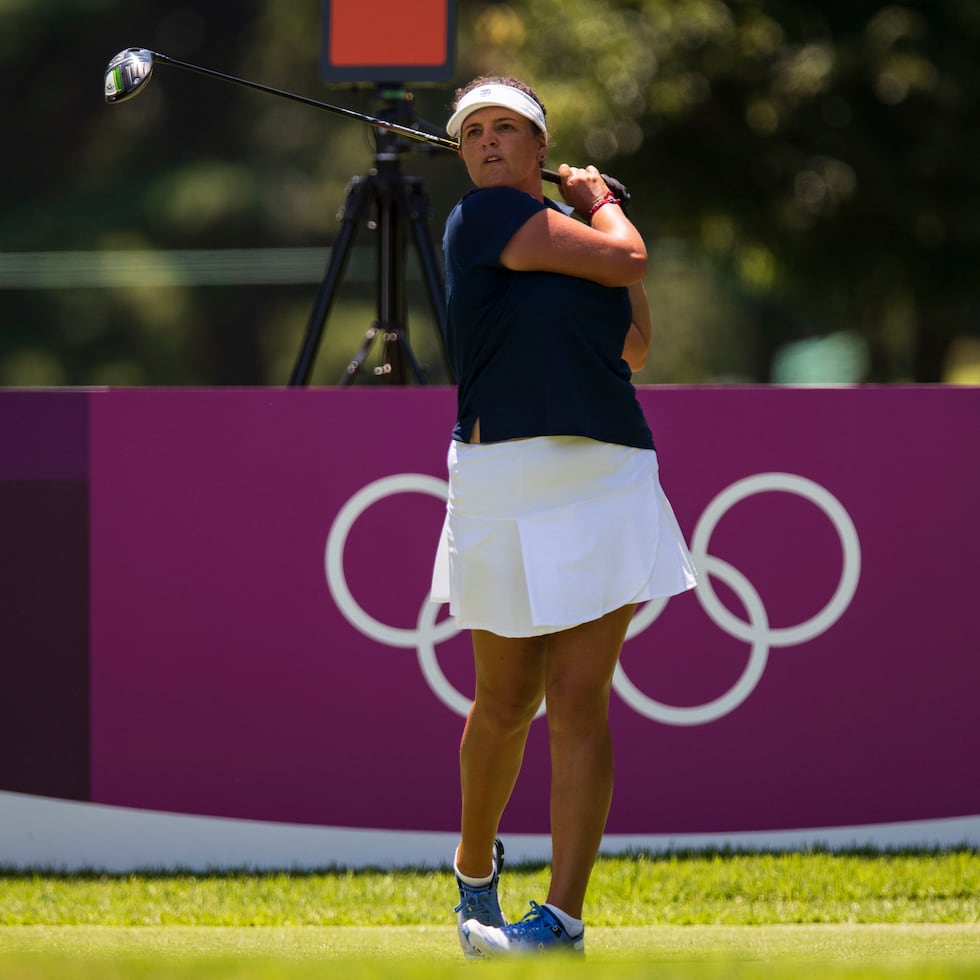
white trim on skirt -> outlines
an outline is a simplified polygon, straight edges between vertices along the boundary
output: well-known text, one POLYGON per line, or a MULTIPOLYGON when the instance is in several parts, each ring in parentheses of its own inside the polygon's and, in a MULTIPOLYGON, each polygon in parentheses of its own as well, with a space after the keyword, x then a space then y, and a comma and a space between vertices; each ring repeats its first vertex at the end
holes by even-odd
POLYGON ((656 452, 572 437, 543 437, 488 444, 451 443, 448 455, 450 492, 433 570, 431 599, 447 603, 460 629, 484 629, 503 636, 518 637, 548 634, 596 619, 624 605, 678 594, 696 586, 696 572, 675 515, 660 485, 656 452))

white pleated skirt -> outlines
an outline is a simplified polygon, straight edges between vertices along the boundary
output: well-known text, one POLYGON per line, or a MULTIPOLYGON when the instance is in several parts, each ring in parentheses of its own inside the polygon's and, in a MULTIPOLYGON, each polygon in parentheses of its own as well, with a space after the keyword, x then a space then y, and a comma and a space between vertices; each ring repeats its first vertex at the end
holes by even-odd
POLYGON ((578 437, 545 437, 488 444, 451 443, 448 458, 450 492, 433 570, 431 599, 448 604, 459 629, 485 629, 501 636, 520 637, 548 634, 596 619, 627 604, 678 594, 696 586, 696 572, 677 520, 659 482, 657 453, 578 437))

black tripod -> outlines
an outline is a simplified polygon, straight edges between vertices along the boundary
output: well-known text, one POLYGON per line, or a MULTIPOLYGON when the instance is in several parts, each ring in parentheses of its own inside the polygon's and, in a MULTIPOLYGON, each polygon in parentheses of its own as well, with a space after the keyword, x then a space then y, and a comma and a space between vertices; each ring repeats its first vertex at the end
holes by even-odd
MULTIPOLYGON (((439 343, 450 379, 452 375, 445 344, 446 324, 444 287, 428 227, 429 203, 420 179, 401 174, 400 158, 407 148, 394 132, 376 128, 376 148, 373 167, 366 176, 353 178, 347 187, 344 205, 339 216, 341 227, 315 301, 302 347, 289 382, 290 386, 307 385, 337 288, 343 277, 358 227, 363 223, 377 230, 377 320, 370 326, 361 345, 338 382, 343 386, 353 384, 377 339, 383 344, 382 364, 373 370, 392 384, 408 384, 408 368, 419 385, 429 383, 408 339, 405 282, 406 228, 410 228, 439 336, 439 343)), ((386 112, 378 114, 384 121, 415 125, 411 96, 399 87, 382 91, 386 112)))

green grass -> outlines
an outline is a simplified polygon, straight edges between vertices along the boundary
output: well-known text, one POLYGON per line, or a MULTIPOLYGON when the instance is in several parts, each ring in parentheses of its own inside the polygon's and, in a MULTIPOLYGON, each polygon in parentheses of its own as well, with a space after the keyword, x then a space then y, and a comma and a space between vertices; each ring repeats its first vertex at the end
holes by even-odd
MULTIPOLYGON (((584 964, 551 959, 489 964, 463 962, 457 947, 451 911, 456 889, 446 868, 431 870, 115 875, 0 872, 0 980, 132 980, 136 978, 292 980, 326 976, 374 978, 473 975, 472 970, 493 969, 494 980, 530 977, 557 980, 586 972, 594 980, 656 976, 665 980, 744 980, 775 976, 810 980, 980 977, 980 855, 974 850, 933 852, 695 853, 602 858, 597 865, 590 892, 588 958, 584 964)), ((516 918, 529 898, 543 899, 548 869, 508 866, 501 889, 505 912, 516 918)))
MULTIPOLYGON (((895 852, 705 853, 605 857, 599 860, 592 879, 587 917, 592 926, 797 924, 802 923, 980 923, 980 855, 971 849, 930 853, 895 852)), ((444 868, 431 870, 287 872, 254 874, 239 872, 209 874, 173 873, 117 875, 0 872, 0 926, 22 925, 201 926, 333 926, 436 925, 444 923, 455 893, 451 872, 444 868)), ((510 917, 519 916, 529 899, 543 900, 549 872, 541 866, 507 867, 502 885, 502 900, 510 917)))

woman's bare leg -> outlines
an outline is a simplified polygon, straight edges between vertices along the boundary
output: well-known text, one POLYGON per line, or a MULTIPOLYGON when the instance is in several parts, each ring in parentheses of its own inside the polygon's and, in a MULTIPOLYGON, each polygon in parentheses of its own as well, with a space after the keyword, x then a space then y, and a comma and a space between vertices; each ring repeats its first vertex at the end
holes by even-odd
POLYGON ((585 895, 604 832, 612 797, 614 764, 608 718, 611 683, 627 629, 636 606, 630 604, 597 620, 550 636, 547 656, 546 689, 552 768, 551 808, 552 856, 552 879, 547 901, 573 917, 581 918, 585 895))
POLYGON ((529 728, 544 695, 546 638, 506 638, 484 631, 474 630, 472 636, 476 674, 476 695, 464 729, 460 749, 460 767, 462 798, 461 840, 457 854, 457 867, 462 874, 473 877, 490 875, 493 844, 504 809, 511 795, 522 764, 529 728))

